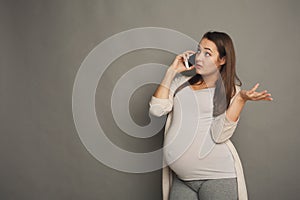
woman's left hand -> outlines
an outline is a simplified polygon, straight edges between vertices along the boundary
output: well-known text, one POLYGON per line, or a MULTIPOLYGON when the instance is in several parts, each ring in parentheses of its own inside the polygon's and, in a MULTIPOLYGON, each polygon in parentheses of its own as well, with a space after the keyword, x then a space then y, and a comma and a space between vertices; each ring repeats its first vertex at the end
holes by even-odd
POLYGON ((268 90, 261 91, 263 92, 258 92, 256 91, 259 86, 259 83, 258 83, 250 90, 241 90, 239 96, 240 94, 241 99, 245 101, 249 100, 256 101, 262 100, 271 101, 274 99, 272 97, 271 99, 271 94, 266 91, 268 90))

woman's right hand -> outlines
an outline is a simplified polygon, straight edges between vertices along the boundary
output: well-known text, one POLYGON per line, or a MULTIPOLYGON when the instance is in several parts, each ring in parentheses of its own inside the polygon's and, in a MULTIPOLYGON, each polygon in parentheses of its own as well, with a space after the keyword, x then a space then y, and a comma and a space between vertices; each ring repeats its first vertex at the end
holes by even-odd
POLYGON ((195 53, 196 53, 196 52, 189 50, 190 51, 186 51, 181 54, 177 55, 173 62, 169 68, 170 68, 177 72, 178 73, 185 71, 191 70, 195 67, 193 66, 191 66, 188 70, 185 66, 184 61, 189 58, 189 56, 195 53))
POLYGON ((192 51, 187 51, 183 53, 178 55, 177 55, 172 64, 168 69, 161 83, 158 87, 153 96, 157 98, 163 99, 167 99, 169 98, 170 88, 173 80, 177 73, 179 73, 185 71, 190 70, 194 68, 194 66, 187 69, 186 68, 184 64, 184 59, 188 59, 189 55, 190 55, 196 52, 192 51))

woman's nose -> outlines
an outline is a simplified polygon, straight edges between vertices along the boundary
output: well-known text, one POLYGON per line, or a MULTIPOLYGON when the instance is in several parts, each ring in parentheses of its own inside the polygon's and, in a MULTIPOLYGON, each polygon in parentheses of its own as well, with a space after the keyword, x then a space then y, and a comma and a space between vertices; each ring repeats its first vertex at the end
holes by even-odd
POLYGON ((203 57, 202 53, 198 53, 200 54, 196 54, 195 59, 196 63, 202 61, 203 61, 204 55, 203 57))

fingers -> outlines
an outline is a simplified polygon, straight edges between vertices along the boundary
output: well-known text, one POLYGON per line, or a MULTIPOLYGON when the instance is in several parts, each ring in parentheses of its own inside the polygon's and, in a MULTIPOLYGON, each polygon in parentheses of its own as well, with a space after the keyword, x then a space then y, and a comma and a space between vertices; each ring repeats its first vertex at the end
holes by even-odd
POLYGON ((187 69, 184 62, 187 61, 192 54, 197 53, 191 50, 189 50, 182 53, 183 54, 178 54, 172 64, 174 67, 179 69, 179 67, 181 71, 190 70, 191 70, 195 67, 193 66, 191 66, 191 67, 187 69))
POLYGON ((248 92, 251 94, 255 92, 259 86, 259 83, 258 83, 248 92))
POLYGON ((268 91, 266 89, 265 91, 258 93, 254 93, 252 97, 252 100, 258 101, 259 100, 265 100, 272 101, 273 99, 272 97, 271 99, 271 94, 266 92, 268 91))
POLYGON ((190 50, 188 50, 183 53, 190 54, 195 54, 197 52, 190 50))
POLYGON ((196 52, 194 51, 187 51, 189 54, 190 55, 196 54, 196 52))
POLYGON ((269 97, 268 97, 263 100, 272 101, 273 101, 273 98, 269 97))
POLYGON ((193 54, 186 52, 183 54, 184 60, 184 61, 189 59, 189 57, 193 54))
POLYGON ((253 88, 249 90, 244 92, 244 95, 246 99, 256 101, 262 100, 271 101, 274 99, 272 98, 270 93, 266 90, 264 90, 260 92, 256 92, 256 91, 258 88, 260 84, 258 82, 253 88))
POLYGON ((191 50, 187 50, 189 51, 186 51, 183 53, 184 59, 189 59, 189 58, 192 54, 197 53, 191 50))
POLYGON ((261 92, 257 92, 259 93, 257 94, 261 96, 267 94, 267 90, 265 90, 261 92))
POLYGON ((191 70, 195 68, 195 66, 192 66, 187 69, 185 70, 191 70))
POLYGON ((187 57, 187 55, 183 53, 181 54, 180 54, 176 56, 177 60, 185 61, 185 60, 187 57))
POLYGON ((262 100, 272 101, 274 99, 270 97, 272 96, 270 95, 272 94, 269 93, 265 94, 262 96, 262 100))
POLYGON ((183 59, 183 61, 186 61, 188 58, 188 54, 183 53, 182 55, 183 59))

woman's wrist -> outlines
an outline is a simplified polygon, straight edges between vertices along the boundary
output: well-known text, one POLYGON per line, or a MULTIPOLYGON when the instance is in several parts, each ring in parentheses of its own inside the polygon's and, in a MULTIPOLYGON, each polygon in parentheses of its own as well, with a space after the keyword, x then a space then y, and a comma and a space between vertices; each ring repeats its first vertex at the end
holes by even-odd
POLYGON ((166 75, 170 76, 174 78, 178 72, 174 69, 171 67, 169 67, 166 73, 166 75))
POLYGON ((242 93, 241 95, 241 90, 237 95, 236 97, 238 102, 241 103, 245 104, 247 100, 248 99, 243 98, 242 93))

